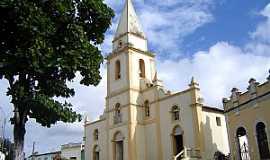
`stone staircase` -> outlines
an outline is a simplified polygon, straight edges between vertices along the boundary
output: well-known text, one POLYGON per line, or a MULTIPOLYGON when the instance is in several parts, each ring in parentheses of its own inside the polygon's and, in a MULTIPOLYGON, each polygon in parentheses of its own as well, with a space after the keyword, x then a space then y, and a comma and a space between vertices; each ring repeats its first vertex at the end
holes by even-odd
POLYGON ((201 156, 200 151, 199 149, 191 148, 187 148, 185 147, 182 151, 177 154, 178 155, 173 156, 171 160, 201 160, 201 156))

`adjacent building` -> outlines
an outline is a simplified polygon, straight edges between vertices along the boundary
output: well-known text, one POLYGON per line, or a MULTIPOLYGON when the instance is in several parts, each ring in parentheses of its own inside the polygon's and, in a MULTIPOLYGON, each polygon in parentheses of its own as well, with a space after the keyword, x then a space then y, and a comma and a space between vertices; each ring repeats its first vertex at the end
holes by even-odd
POLYGON ((82 143, 70 143, 62 145, 61 146, 61 158, 64 158, 70 160, 81 160, 82 148, 82 143))
POLYGON ((251 78, 249 81, 249 85, 246 92, 242 93, 236 88, 232 89, 230 98, 224 98, 223 101, 227 123, 228 131, 229 141, 231 152, 231 156, 233 160, 260 160, 258 159, 266 160, 270 160, 270 153, 269 149, 270 143, 270 75, 267 81, 261 84, 257 83, 255 79, 251 78))
POLYGON ((43 153, 41 154, 37 153, 37 152, 32 155, 31 155, 26 159, 29 160, 59 160, 56 158, 60 157, 61 152, 59 151, 55 151, 57 152, 53 152, 43 153))
POLYGON ((84 160, 84 154, 83 147, 82 143, 66 143, 68 144, 61 145, 61 151, 52 152, 44 153, 39 154, 41 153, 36 152, 32 155, 31 155, 26 159, 29 160, 84 160))
POLYGON ((113 50, 107 57, 107 90, 106 105, 103 113, 97 121, 85 123, 85 160, 168 160, 180 158, 187 159, 213 159, 214 153, 218 150, 228 155, 229 151, 224 111, 220 109, 205 106, 200 91, 199 85, 193 78, 185 90, 175 93, 168 90, 163 86, 162 82, 158 77, 155 62, 155 55, 147 50, 147 40, 134 10, 131 0, 126 0, 125 4, 113 42, 113 50))

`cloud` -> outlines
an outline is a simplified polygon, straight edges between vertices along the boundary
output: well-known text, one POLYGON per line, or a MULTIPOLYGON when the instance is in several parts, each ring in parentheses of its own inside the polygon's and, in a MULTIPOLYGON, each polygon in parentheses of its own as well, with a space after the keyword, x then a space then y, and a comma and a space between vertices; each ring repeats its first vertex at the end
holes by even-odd
POLYGON ((203 10, 199 10, 197 7, 191 6, 183 6, 173 9, 170 11, 165 10, 161 10, 157 8, 147 6, 140 16, 143 21, 143 25, 145 29, 150 45, 160 54, 168 54, 169 49, 171 57, 175 54, 179 55, 178 53, 181 49, 181 44, 184 37, 192 33, 197 29, 207 23, 208 23, 214 19, 211 14, 203 10))
POLYGON ((69 99, 69 103, 70 102, 75 106, 75 110, 81 113, 87 114, 90 118, 92 120, 97 119, 97 115, 102 113, 105 106, 105 102, 107 81, 107 74, 106 70, 105 65, 102 65, 100 70, 101 72, 102 79, 97 87, 93 86, 86 86, 79 84, 80 76, 77 76, 74 82, 69 84, 70 87, 75 88, 75 96, 69 99))
POLYGON ((263 43, 270 43, 270 28, 269 30, 270 26, 270 4, 268 4, 260 13, 260 15, 265 17, 266 19, 266 21, 261 22, 257 27, 255 32, 252 32, 251 35, 252 38, 263 43))
POLYGON ((196 52, 191 58, 181 59, 177 61, 172 60, 168 60, 158 63, 158 68, 160 73, 159 77, 164 80, 165 83, 170 89, 175 90, 175 89, 182 90, 188 87, 188 85, 192 76, 198 81, 200 85, 201 91, 205 100, 205 104, 210 105, 216 107, 222 108, 222 104, 221 101, 222 97, 229 96, 230 94, 230 88, 237 87, 245 91, 249 78, 253 77, 260 81, 264 82, 267 76, 267 71, 270 67, 270 55, 266 56, 258 55, 255 53, 246 53, 244 50, 237 46, 232 45, 226 42, 219 42, 214 45, 210 47, 208 51, 204 51, 196 52))
POLYGON ((158 62, 158 67, 161 74, 159 75, 164 81, 170 89, 186 89, 192 76, 194 76, 200 84, 201 88, 206 104, 222 108, 221 99, 226 96, 229 97, 231 88, 236 87, 240 88, 242 91, 246 91, 249 78, 254 77, 260 82, 264 82, 268 74, 268 69, 270 69, 270 3, 260 12, 259 16, 265 17, 266 19, 257 25, 256 30, 250 33, 251 40, 243 47, 233 45, 227 42, 221 41, 209 47, 208 51, 199 51, 194 53, 192 57, 179 59, 177 60, 170 59, 158 62))
POLYGON ((26 128, 27 132, 25 138, 25 151, 28 156, 32 151, 32 145, 34 141, 36 143, 35 150, 41 153, 52 151, 60 150, 61 145, 64 144, 71 142, 80 142, 82 141, 83 133, 83 123, 79 122, 78 122, 71 124, 58 123, 57 125, 50 127, 52 128, 47 128, 43 127, 36 123, 35 122, 34 120, 30 120, 27 124, 26 128))
MULTIPOLYGON (((211 0, 181 0, 177 1, 173 0, 148 0, 146 1, 136 0, 133 2, 138 15, 148 39, 150 46, 155 49, 155 52, 158 52, 160 56, 169 55, 172 57, 177 56, 181 49, 183 38, 192 33, 199 28, 204 25, 211 22, 214 18, 211 12, 211 7, 212 9, 215 3, 211 0), (168 55, 168 49, 171 52, 168 55)), ((107 0, 106 2, 116 10, 116 16, 113 21, 113 25, 106 34, 107 36, 104 43, 101 47, 104 53, 107 53, 111 52, 111 42, 114 36, 118 21, 120 17, 120 13, 124 1, 107 0)))
POLYGON ((266 17, 270 18, 270 4, 269 4, 264 8, 265 9, 261 11, 261 15, 265 16, 266 17))

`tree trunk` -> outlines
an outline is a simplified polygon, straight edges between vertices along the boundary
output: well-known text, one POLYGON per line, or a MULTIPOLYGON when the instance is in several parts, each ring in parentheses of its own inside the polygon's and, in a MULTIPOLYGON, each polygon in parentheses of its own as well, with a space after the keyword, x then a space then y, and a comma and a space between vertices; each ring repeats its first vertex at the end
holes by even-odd
POLYGON ((24 160, 24 151, 23 153, 24 145, 24 138, 26 130, 25 129, 25 122, 23 117, 22 119, 23 115, 19 115, 18 111, 17 114, 15 111, 14 119, 15 117, 14 126, 14 141, 15 153, 14 157, 15 155, 15 160, 24 160))

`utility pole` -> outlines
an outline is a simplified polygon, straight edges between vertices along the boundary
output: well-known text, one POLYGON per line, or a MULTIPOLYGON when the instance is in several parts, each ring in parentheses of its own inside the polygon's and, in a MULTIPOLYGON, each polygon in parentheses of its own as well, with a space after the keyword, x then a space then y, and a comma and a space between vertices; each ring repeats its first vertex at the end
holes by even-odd
POLYGON ((3 138, 2 151, 5 155, 7 155, 5 147, 5 127, 6 123, 6 119, 4 116, 3 127, 3 138))
POLYGON ((33 142, 32 153, 32 160, 34 160, 35 147, 35 141, 33 142))
POLYGON ((2 149, 3 154, 4 152, 5 138, 5 130, 6 120, 6 116, 4 111, 0 105, 0 110, 1 110, 3 114, 2 113, 3 117, 3 123, 1 127, 2 127, 2 137, 1 135, 2 139, 1 145, 2 149))

